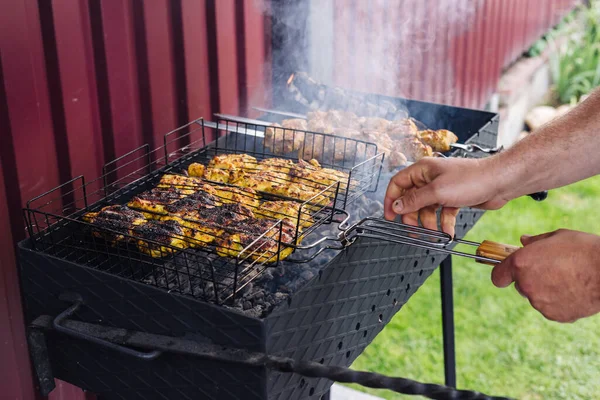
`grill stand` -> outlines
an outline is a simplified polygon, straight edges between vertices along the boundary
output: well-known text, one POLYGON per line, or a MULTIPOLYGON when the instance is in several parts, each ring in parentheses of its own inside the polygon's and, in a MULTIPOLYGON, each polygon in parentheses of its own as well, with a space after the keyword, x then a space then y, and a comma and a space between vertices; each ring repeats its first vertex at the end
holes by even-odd
POLYGON ((440 268, 441 307, 442 318, 443 340, 445 386, 456 388, 456 371, 455 348, 454 313, 453 300, 452 262, 452 256, 449 256, 442 261, 440 268))
POLYGON ((312 361, 297 361, 292 358, 277 356, 214 344, 208 339, 203 343, 192 340, 123 329, 77 321, 68 318, 75 310, 85 304, 78 295, 76 300, 64 311, 56 317, 45 315, 40 316, 31 323, 28 334, 32 342, 38 345, 39 350, 33 360, 43 395, 47 395, 53 388, 53 375, 49 367, 49 356, 45 347, 45 332, 52 331, 71 336, 75 332, 80 339, 100 345, 133 357, 142 358, 148 363, 164 353, 170 353, 210 360, 242 365, 249 368, 264 367, 286 373, 294 373, 311 378, 325 378, 335 382, 356 383, 366 387, 391 390, 395 392, 410 395, 419 395, 427 398, 441 400, 508 400, 508 398, 491 396, 482 393, 466 390, 460 390, 435 384, 426 384, 404 378, 390 377, 375 373, 357 371, 337 366, 328 366, 312 361), (151 351, 152 357, 141 357, 128 347, 133 347, 151 351))

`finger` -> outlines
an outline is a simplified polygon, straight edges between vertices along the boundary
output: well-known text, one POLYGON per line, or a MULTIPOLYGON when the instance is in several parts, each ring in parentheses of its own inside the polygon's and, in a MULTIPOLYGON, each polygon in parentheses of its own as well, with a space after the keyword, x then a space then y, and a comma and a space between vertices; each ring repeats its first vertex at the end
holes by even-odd
POLYGON ((499 288, 504 288, 510 285, 514 280, 514 267, 511 261, 510 255, 505 261, 495 266, 492 271, 491 278, 494 285, 499 288))
POLYGON ((441 221, 442 231, 448 234, 454 238, 455 232, 456 218, 458 213, 460 209, 453 207, 443 207, 441 215, 441 221))
POLYGON ((402 216, 402 222, 405 224, 414 226, 418 226, 419 224, 419 216, 418 212, 414 212, 412 213, 406 214, 402 216))
POLYGON ((418 162, 395 174, 390 181, 387 188, 384 200, 384 215, 386 219, 394 219, 394 214, 398 214, 393 210, 393 203, 404 194, 406 190, 425 185, 428 182, 424 181, 429 174, 430 168, 428 163, 418 162))
POLYGON ((527 298, 527 296, 520 287, 519 283, 517 282, 515 282, 514 286, 516 290, 522 297, 527 298))
POLYGON ((404 214, 414 212, 426 207, 440 203, 436 195, 435 190, 432 184, 430 184, 418 189, 411 189, 407 191, 399 198, 393 202, 392 207, 393 211, 397 214, 404 214))
POLYGON ((521 239, 521 243, 525 246, 529 245, 536 242, 550 237, 554 235, 556 233, 554 232, 550 232, 542 234, 533 236, 527 235, 522 235, 520 239, 521 239))
POLYGON ((419 217, 424 228, 434 230, 438 229, 437 213, 438 205, 432 205, 434 206, 429 206, 419 210, 419 217))

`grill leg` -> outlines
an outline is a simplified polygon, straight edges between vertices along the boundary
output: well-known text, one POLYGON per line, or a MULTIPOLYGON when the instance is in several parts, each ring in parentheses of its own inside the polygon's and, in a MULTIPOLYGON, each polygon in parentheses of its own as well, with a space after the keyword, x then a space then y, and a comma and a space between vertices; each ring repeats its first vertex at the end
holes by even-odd
POLYGON ((455 349, 454 315, 453 300, 452 265, 452 257, 448 256, 440 265, 441 301, 442 317, 443 339, 444 362, 445 380, 445 385, 451 387, 456 387, 456 372, 455 349))

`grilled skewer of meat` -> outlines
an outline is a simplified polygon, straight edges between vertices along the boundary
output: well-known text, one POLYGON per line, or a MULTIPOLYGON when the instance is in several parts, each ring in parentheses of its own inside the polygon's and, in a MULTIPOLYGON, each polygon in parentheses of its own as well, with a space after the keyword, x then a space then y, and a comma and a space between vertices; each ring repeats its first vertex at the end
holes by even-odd
POLYGON ((432 147, 433 151, 440 152, 446 152, 451 150, 451 144, 458 142, 458 137, 451 131, 441 129, 443 130, 425 130, 418 132, 418 137, 422 142, 427 144, 432 147))
POLYGON ((434 154, 432 148, 428 145, 420 141, 416 136, 412 138, 405 138, 404 140, 398 141, 400 151, 404 154, 409 161, 417 161, 425 157, 430 157, 434 154))
POLYGON ((393 121, 387 126, 386 131, 391 138, 396 139, 401 139, 407 137, 412 137, 416 136, 418 132, 418 128, 412 119, 408 118, 405 118, 393 121))
POLYGON ((90 212, 81 217, 86 222, 90 223, 101 229, 103 228, 118 232, 116 233, 93 229, 93 235, 97 237, 103 238, 113 245, 125 239, 125 235, 131 235, 134 227, 145 223, 146 221, 142 213, 133 210, 126 206, 120 205, 113 205, 102 208, 99 212, 90 212))
POLYGON ((307 125, 307 121, 303 119, 286 119, 280 124, 274 123, 265 129, 265 146, 275 154, 286 154, 296 151, 301 146, 305 139, 304 135, 304 131, 310 130, 307 125))

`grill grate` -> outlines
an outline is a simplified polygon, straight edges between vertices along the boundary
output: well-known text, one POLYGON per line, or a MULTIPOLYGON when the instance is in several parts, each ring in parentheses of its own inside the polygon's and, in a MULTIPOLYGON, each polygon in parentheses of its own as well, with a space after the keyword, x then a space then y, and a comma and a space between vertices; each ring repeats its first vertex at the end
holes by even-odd
MULTIPOLYGON (((235 300, 236 293, 262 274, 266 268, 275 266, 295 249, 311 247, 309 236, 322 225, 331 223, 353 199, 368 191, 375 191, 384 155, 376 153, 376 146, 365 142, 360 144, 364 153, 345 157, 336 164, 329 164, 323 158, 318 166, 289 157, 278 160, 289 160, 289 173, 269 178, 283 188, 298 187, 302 190, 281 193, 249 190, 228 181, 214 181, 212 177, 197 178, 188 176, 191 166, 200 165, 206 170, 216 158, 242 155, 251 161, 235 171, 215 165, 215 169, 230 177, 233 172, 252 175, 266 161, 275 158, 266 148, 259 130, 250 131, 249 127, 236 126, 234 131, 208 128, 203 120, 198 120, 165 135, 163 146, 151 152, 146 144, 105 165, 101 178, 86 183, 83 176, 78 177, 28 202, 25 214, 29 233, 36 250, 69 261, 74 262, 122 277, 219 304, 235 300), (177 211, 180 203, 190 200, 196 208, 199 203, 189 199, 199 194, 212 197, 215 203, 199 212, 163 215, 170 209, 177 211), (325 182, 314 180, 314 171, 327 171, 346 175, 348 180, 327 178, 325 182), (160 209, 149 209, 143 201, 153 190, 159 193, 160 209), (128 205, 126 212, 135 212, 134 222, 123 222, 124 215, 122 205, 128 205), (267 206, 285 204, 286 208, 272 210, 267 206), (292 171, 306 171, 308 175, 292 175, 292 171), (208 132, 218 139, 210 144, 208 132), (112 215, 107 227, 105 216, 112 215), (232 220, 240 220, 236 228, 232 220)), ((341 138, 346 147, 359 147, 352 140, 341 138)))

